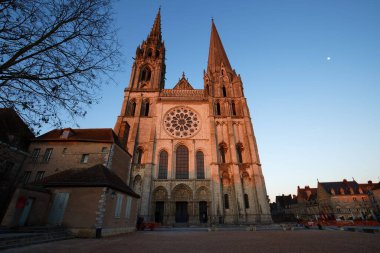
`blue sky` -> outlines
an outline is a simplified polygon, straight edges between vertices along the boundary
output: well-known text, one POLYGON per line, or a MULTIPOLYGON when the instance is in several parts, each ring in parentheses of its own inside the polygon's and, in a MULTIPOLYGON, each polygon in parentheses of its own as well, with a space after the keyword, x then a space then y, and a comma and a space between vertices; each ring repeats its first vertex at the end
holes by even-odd
POLYGON ((173 88, 184 70, 190 83, 196 88, 203 88, 203 71, 206 67, 212 16, 232 66, 242 77, 256 136, 268 193, 272 201, 277 194, 295 194, 298 185, 316 187, 318 179, 322 182, 356 178, 357 182, 379 181, 380 167, 380 0, 331 0, 201 1, 137 1, 120 1, 115 4, 116 19, 123 56, 122 72, 114 74, 117 85, 106 86, 99 93, 103 98, 101 103, 92 107, 85 119, 77 120, 82 128, 113 127, 120 110, 123 97, 123 89, 128 85, 135 49, 149 33, 159 6, 161 5, 162 30, 166 48, 166 88, 173 88))

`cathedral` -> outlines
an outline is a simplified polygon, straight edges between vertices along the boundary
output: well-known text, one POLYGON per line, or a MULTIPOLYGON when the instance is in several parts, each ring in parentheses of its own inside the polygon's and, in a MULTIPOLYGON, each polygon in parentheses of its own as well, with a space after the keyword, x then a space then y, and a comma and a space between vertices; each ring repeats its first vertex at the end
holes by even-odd
POLYGON ((207 69, 203 73, 204 89, 194 89, 184 75, 172 89, 165 88, 165 46, 162 39, 160 9, 155 19, 152 29, 147 38, 137 47, 128 87, 124 91, 124 98, 120 114, 117 119, 114 129, 127 151, 133 152, 130 180, 130 184, 141 197, 138 207, 139 216, 146 221, 154 221, 166 225, 184 224, 191 225, 214 224, 267 224, 272 222, 269 207, 264 179, 249 110, 244 95, 242 80, 231 66, 213 20, 212 22, 207 69))

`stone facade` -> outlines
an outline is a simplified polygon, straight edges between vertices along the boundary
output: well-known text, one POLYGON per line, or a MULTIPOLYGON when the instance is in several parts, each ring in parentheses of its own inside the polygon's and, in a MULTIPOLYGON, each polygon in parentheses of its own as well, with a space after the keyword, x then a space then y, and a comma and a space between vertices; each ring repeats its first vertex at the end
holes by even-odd
POLYGON ((272 216, 278 218, 287 218, 287 220, 292 220, 296 219, 303 220, 313 220, 317 219, 332 220, 338 219, 343 220, 367 220, 378 219, 379 215, 379 191, 377 190, 380 184, 374 184, 370 181, 361 184, 354 181, 348 181, 344 179, 343 181, 333 182, 318 182, 317 188, 312 188, 308 186, 301 188, 298 185, 297 195, 291 196, 276 196, 276 202, 272 207, 272 216), (283 205, 284 197, 286 197, 286 206, 283 205))
POLYGON ((209 56, 207 69, 204 73, 204 89, 194 89, 183 74, 173 89, 165 89, 165 46, 162 40, 160 13, 158 12, 152 29, 146 40, 137 48, 132 69, 129 85, 125 90, 122 108, 114 128, 115 133, 122 139, 126 140, 125 148, 133 152, 133 159, 130 184, 141 197, 139 205, 139 214, 146 220, 172 225, 176 223, 198 224, 202 223, 257 224, 271 222, 268 200, 252 124, 240 77, 231 67, 214 24, 212 22, 209 56))
POLYGON ((37 226, 47 225, 64 226, 81 237, 94 237, 97 230, 102 232, 103 236, 128 232, 135 230, 137 214, 137 206, 139 197, 127 186, 130 179, 131 156, 121 145, 120 141, 112 129, 68 129, 56 129, 34 139, 29 146, 30 155, 26 160, 23 167, 23 183, 14 194, 1 225, 9 227, 20 226, 37 226))

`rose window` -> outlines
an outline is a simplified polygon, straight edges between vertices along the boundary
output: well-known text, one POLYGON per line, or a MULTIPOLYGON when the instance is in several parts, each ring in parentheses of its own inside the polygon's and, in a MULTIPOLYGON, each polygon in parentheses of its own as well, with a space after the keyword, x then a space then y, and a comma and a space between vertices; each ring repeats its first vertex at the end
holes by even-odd
POLYGON ((186 107, 175 107, 167 112, 164 118, 164 126, 167 132, 172 136, 179 138, 186 138, 194 136, 198 132, 200 128, 200 123, 198 115, 194 110, 186 107))

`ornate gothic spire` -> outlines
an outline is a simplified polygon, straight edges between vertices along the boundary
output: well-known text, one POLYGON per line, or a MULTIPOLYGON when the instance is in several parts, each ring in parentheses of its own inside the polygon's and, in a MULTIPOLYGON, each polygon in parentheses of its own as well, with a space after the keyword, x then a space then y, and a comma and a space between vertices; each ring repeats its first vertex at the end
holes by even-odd
POLYGON ((154 24, 150 33, 148 37, 148 39, 158 39, 158 41, 161 41, 162 37, 161 30, 161 22, 160 9, 162 8, 159 8, 158 12, 155 19, 154 24))
POLYGON ((210 42, 208 61, 207 72, 216 73, 214 72, 220 71, 221 62, 224 66, 226 70, 228 70, 232 72, 232 69, 227 56, 220 38, 214 23, 213 18, 212 20, 212 24, 210 42))

